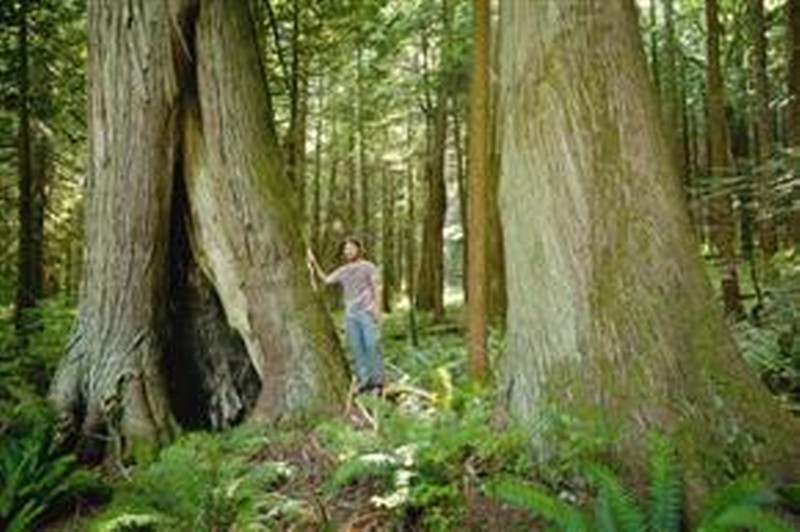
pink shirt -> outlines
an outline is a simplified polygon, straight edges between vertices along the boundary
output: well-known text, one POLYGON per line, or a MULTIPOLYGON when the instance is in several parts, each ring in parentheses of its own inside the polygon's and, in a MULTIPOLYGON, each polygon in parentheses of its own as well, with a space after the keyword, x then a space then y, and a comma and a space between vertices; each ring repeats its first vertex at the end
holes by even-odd
POLYGON ((365 260, 358 260, 339 267, 328 276, 327 283, 340 283, 343 288, 346 313, 351 315, 361 311, 371 312, 375 309, 376 297, 375 289, 378 282, 378 271, 374 264, 365 260))

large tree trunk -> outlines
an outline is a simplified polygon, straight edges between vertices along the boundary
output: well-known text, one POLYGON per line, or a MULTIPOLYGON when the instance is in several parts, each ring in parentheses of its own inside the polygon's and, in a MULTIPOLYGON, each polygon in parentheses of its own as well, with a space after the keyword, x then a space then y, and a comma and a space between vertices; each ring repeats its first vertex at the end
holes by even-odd
POLYGON ((345 364, 330 321, 313 294, 303 264, 303 246, 298 225, 299 214, 287 176, 281 171, 268 94, 246 1, 201 0, 167 3, 149 2, 108 3, 98 0, 89 3, 91 100, 90 115, 92 149, 87 211, 87 250, 76 334, 59 368, 50 394, 67 423, 88 438, 105 431, 124 453, 133 439, 164 443, 174 431, 176 417, 185 423, 221 427, 241 419, 251 404, 254 418, 272 419, 306 409, 328 409, 339 404, 346 387, 345 364), (203 394, 188 402, 186 390, 203 394))
POLYGON ((507 349, 500 362, 501 385, 512 412, 528 422, 547 421, 549 415, 568 416, 578 423, 597 424, 618 436, 616 457, 630 473, 642 470, 646 431, 661 430, 677 439, 690 496, 723 476, 729 466, 773 471, 796 464, 797 421, 781 411, 735 351, 719 310, 715 308, 690 228, 673 158, 663 135, 636 26, 635 6, 631 0, 580 1, 546 0, 538 2, 510 2, 503 5, 502 66, 504 125, 501 201, 507 252, 509 309, 507 349))
POLYGON ((729 182, 733 172, 733 162, 725 113, 725 90, 720 63, 719 44, 722 32, 718 12, 717 0, 706 0, 707 42, 707 83, 708 115, 707 130, 709 149, 709 162, 711 174, 714 178, 714 194, 711 205, 712 240, 720 254, 721 272, 721 289, 726 315, 741 316, 743 311, 739 286, 736 246, 736 227, 733 208, 733 199, 729 182))

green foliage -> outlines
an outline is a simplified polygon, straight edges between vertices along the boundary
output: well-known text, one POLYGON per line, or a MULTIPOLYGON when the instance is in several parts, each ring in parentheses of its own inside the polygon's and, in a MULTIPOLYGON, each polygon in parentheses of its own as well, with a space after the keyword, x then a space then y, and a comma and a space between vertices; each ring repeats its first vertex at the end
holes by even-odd
POLYGON ((544 519, 554 524, 561 529, 570 532, 581 532, 589 530, 587 521, 580 509, 560 499, 543 486, 528 484, 514 477, 501 477, 488 482, 485 487, 489 494, 509 504, 525 509, 535 516, 540 516, 544 519))
POLYGON ((283 462, 257 461, 251 457, 264 445, 266 435, 260 428, 242 427, 223 435, 196 433, 188 434, 162 452, 156 461, 135 471, 132 478, 119 486, 113 503, 95 525, 95 529, 106 531, 127 530, 137 527, 156 530, 225 530, 235 527, 267 526, 274 515, 275 507, 284 502, 266 498, 268 493, 292 476, 292 469, 283 462))
POLYGON ((15 418, 18 409, 31 405, 37 405, 45 393, 68 339, 74 319, 74 310, 69 302, 61 297, 42 301, 39 308, 29 310, 29 317, 35 325, 27 334, 23 343, 15 330, 11 311, 5 312, 0 308, 0 430, 4 428, 5 423, 15 418))
MULTIPOLYGON (((559 529, 571 531, 641 531, 676 532, 682 529, 681 487, 676 452, 666 439, 653 435, 649 447, 649 473, 648 496, 646 504, 640 504, 633 492, 626 487, 621 477, 608 467, 598 463, 589 463, 582 467, 581 474, 593 491, 593 506, 566 491, 556 495, 547 487, 523 482, 517 478, 505 476, 492 479, 484 485, 487 493, 507 503, 527 510, 553 524, 559 529)), ((698 530, 711 531, 747 529, 768 532, 780 532, 792 530, 791 526, 766 509, 777 500, 760 480, 750 477, 743 477, 711 494, 703 507, 698 530)))
POLYGON ((482 396, 456 397, 453 409, 436 411, 427 418, 416 412, 408 413, 394 408, 379 400, 367 401, 376 418, 377 431, 372 432, 360 431, 343 422, 329 423, 318 429, 327 447, 343 458, 327 486, 332 496, 344 487, 368 478, 379 480, 384 492, 371 498, 373 504, 390 510, 397 519, 406 520, 413 516, 421 516, 423 526, 429 529, 451 529, 465 507, 464 488, 467 483, 477 483, 479 477, 500 472, 515 473, 531 470, 526 435, 521 431, 500 429, 492 424, 488 398, 482 396))
POLYGON ((649 529, 655 532, 665 532, 679 529, 682 503, 682 489, 676 451, 667 439, 653 432, 650 437, 648 452, 649 481, 648 492, 648 507, 649 529))
POLYGON ((74 456, 64 453, 57 444, 52 416, 44 408, 19 409, 20 414, 8 424, 0 434, 0 509, 0 529, 11 531, 23 531, 32 529, 49 512, 78 497, 102 494, 103 487, 93 472, 79 468, 74 456))

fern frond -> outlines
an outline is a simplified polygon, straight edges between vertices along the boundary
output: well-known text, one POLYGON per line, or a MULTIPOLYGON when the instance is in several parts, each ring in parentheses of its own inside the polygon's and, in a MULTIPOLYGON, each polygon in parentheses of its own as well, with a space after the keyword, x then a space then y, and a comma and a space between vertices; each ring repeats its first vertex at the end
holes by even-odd
POLYGON ((331 492, 335 492, 347 485, 360 478, 371 476, 382 478, 390 478, 395 470, 399 465, 394 457, 390 455, 374 453, 366 455, 358 455, 342 463, 336 470, 327 484, 327 489, 331 492))
POLYGON ((598 500, 607 507, 615 529, 624 532, 640 532, 646 529, 646 519, 634 496, 623 484, 620 478, 608 468, 599 464, 592 464, 585 467, 589 481, 598 488, 598 500))
POLYGON ((648 513, 650 529, 654 532, 671 532, 680 530, 682 506, 682 489, 677 454, 674 447, 668 439, 654 433, 649 441, 648 452, 649 480, 648 493, 649 497, 648 506, 648 513))
POLYGON ((756 532, 792 532, 796 529, 793 526, 772 513, 763 509, 753 506, 741 505, 728 508, 720 514, 711 522, 704 525, 699 528, 699 532, 709 532, 735 530, 740 530, 744 529, 756 532))
POLYGON ((772 503, 774 499, 762 480, 752 476, 743 476, 733 481, 722 488, 712 493, 707 500, 702 513, 701 526, 709 526, 728 510, 738 507, 749 507, 753 508, 772 503))
POLYGON ((562 501, 549 493, 542 487, 525 483, 510 477, 500 477, 487 484, 486 489, 489 494, 498 499, 511 505, 525 509, 534 515, 539 516, 554 523, 561 528, 569 532, 585 532, 589 530, 586 520, 580 510, 562 501))

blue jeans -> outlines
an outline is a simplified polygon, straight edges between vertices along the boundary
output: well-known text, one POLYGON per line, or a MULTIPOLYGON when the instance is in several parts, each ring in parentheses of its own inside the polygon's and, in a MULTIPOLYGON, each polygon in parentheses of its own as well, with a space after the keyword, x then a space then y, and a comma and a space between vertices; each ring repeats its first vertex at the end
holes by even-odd
POLYGON ((346 336, 353 354, 358 388, 362 389, 371 386, 383 386, 383 362, 379 347, 380 331, 377 323, 373 315, 366 311, 357 311, 346 315, 346 336))

